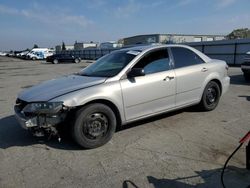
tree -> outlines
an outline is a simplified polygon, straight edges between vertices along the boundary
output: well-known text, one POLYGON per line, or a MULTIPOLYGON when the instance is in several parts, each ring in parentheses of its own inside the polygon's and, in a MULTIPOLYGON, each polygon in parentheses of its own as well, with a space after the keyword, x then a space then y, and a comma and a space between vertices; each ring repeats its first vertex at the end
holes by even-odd
POLYGON ((234 30, 229 34, 227 36, 228 39, 239 39, 246 38, 250 38, 250 30, 247 28, 242 28, 240 29, 236 29, 234 30))
POLYGON ((62 42, 62 50, 66 50, 65 44, 66 43, 62 42))
POLYGON ((33 48, 39 48, 37 44, 34 44, 33 48))

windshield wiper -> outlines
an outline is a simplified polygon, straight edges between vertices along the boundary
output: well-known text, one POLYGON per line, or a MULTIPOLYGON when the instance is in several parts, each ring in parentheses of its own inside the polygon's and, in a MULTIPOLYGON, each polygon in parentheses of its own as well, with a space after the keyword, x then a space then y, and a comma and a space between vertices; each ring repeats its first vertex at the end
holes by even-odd
POLYGON ((97 75, 91 74, 89 74, 77 72, 78 73, 74 73, 74 75, 82 76, 91 77, 111 77, 113 76, 105 75, 101 75, 95 74, 97 75))
POLYGON ((91 75, 84 73, 77 72, 73 74, 75 75, 82 76, 86 76, 90 77, 91 75))

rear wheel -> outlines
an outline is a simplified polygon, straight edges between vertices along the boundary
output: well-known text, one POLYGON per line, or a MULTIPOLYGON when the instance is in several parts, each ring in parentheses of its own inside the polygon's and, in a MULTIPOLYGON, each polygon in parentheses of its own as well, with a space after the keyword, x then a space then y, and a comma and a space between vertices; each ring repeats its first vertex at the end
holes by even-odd
POLYGON ((250 73, 244 73, 244 77, 246 81, 250 81, 250 73))
POLYGON ((106 143, 111 139, 114 132, 115 132, 116 126, 116 117, 113 111, 107 106, 103 104, 97 103, 93 104, 92 104, 85 106, 78 111, 72 128, 72 135, 75 141, 81 146, 85 148, 95 148, 105 144, 106 143))
POLYGON ((77 59, 74 59, 74 62, 77 63, 75 64, 80 63, 80 59, 79 58, 75 58, 77 59))
POLYGON ((53 64, 58 64, 60 62, 56 59, 54 59, 53 62, 53 64))
POLYGON ((32 60, 36 60, 36 57, 32 57, 32 60))
POLYGON ((220 89, 217 83, 213 81, 209 82, 205 88, 205 89, 203 93, 201 101, 199 105, 200 106, 202 110, 206 111, 210 111, 215 109, 218 104, 220 97, 221 94, 220 89))

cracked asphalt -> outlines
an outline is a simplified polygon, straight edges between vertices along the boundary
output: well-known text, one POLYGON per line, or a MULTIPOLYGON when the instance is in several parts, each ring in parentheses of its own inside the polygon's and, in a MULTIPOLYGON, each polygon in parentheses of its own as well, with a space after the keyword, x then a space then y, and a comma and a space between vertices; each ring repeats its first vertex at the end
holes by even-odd
MULTIPOLYGON (((200 112, 193 108, 188 108, 131 124, 117 131, 109 143, 99 148, 90 150, 84 150, 80 148, 68 137, 63 138, 61 144, 55 139, 50 140, 34 138, 27 132, 21 129, 13 115, 13 106, 18 92, 42 81, 50 79, 75 72, 89 64, 85 62, 78 64, 67 63, 55 65, 37 61, 25 61, 12 58, 0 57, 0 187, 33 187, 67 187, 112 188, 129 188, 138 187, 142 188, 195 187, 221 187, 220 180, 220 175, 224 162, 237 146, 240 138, 250 130, 250 84, 244 81, 240 68, 230 68, 231 83, 230 90, 221 99, 218 107, 213 112, 200 112)), ((232 159, 225 173, 225 183, 227 187, 246 188, 250 183, 250 171, 245 169, 245 144, 232 159)))

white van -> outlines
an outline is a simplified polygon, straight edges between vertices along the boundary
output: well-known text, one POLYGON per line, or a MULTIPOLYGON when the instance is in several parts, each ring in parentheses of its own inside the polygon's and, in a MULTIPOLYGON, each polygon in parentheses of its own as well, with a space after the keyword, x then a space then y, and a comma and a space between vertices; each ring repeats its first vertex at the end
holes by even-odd
POLYGON ((45 59, 49 56, 53 55, 55 52, 55 51, 48 48, 35 48, 33 49, 25 56, 29 59, 36 60, 41 59, 45 59))

